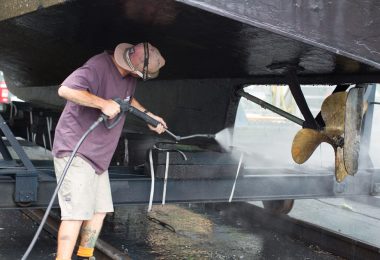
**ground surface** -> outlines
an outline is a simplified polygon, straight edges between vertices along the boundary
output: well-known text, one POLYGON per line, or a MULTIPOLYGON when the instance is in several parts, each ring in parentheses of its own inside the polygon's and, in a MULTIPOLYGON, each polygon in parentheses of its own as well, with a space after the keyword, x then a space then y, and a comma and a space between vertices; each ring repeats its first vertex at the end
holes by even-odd
MULTIPOLYGON (((20 210, 0 210, 0 259, 5 260, 13 260, 20 259, 29 245, 38 227, 35 223, 26 216, 20 210)), ((41 235, 29 257, 30 260, 48 260, 55 259, 56 239, 44 231, 43 230, 41 235)))
MULTIPOLYGON (((118 207, 114 216, 109 216, 101 237, 117 248, 129 253, 132 259, 141 259, 145 260, 154 259, 340 259, 315 247, 279 234, 272 230, 265 229, 257 225, 247 230, 241 221, 237 219, 236 223, 226 222, 223 217, 223 213, 207 210, 201 205, 194 206, 188 205, 167 205, 165 206, 155 206, 153 211, 149 215, 154 221, 147 219, 146 206, 134 206, 118 207), (157 219, 169 225, 167 229, 157 222, 157 219), (175 231, 168 229, 172 227, 175 231)), ((0 214, 0 259, 8 260, 20 259, 29 244, 37 227, 33 222, 17 210, 2 210, 0 214)), ((56 245, 55 239, 45 233, 43 233, 29 259, 53 259, 56 245)))
POLYGON ((234 223, 226 222, 223 216, 223 212, 218 212, 207 210, 198 205, 188 206, 168 205, 164 206, 155 206, 149 216, 154 218, 154 222, 147 219, 146 207, 123 207, 119 208, 101 237, 120 249, 127 250, 133 259, 336 259, 338 258, 311 245, 307 245, 300 241, 295 241, 288 237, 263 228, 258 225, 247 230, 242 222, 238 220, 234 223), (157 219, 169 225, 166 229, 162 224, 155 223, 157 219), (170 229, 174 228, 175 232, 170 229))

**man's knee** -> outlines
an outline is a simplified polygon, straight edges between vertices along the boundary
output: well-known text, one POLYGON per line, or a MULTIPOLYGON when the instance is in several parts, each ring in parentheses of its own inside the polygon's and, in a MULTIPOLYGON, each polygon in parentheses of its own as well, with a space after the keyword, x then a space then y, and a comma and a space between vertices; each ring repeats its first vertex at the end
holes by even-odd
POLYGON ((99 225, 103 225, 102 224, 105 218, 106 214, 105 212, 97 212, 99 213, 94 213, 91 219, 84 221, 84 226, 91 225, 91 226, 95 225, 95 226, 99 225))
POLYGON ((94 213, 93 219, 94 218, 96 218, 100 220, 104 220, 104 219, 106 215, 106 213, 104 212, 97 212, 99 213, 94 213))
POLYGON ((67 235, 65 234, 73 235, 77 234, 79 230, 82 223, 82 221, 80 220, 62 220, 61 223, 59 230, 62 235, 67 235))

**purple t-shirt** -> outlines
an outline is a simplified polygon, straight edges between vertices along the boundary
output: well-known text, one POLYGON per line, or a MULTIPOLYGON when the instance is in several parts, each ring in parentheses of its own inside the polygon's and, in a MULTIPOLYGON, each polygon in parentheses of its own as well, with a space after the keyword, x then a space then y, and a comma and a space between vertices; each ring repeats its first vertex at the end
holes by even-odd
MULTIPOLYGON (((136 78, 130 76, 124 77, 120 74, 112 60, 111 54, 105 52, 93 57, 67 77, 61 85, 74 89, 81 90, 85 90, 95 95, 105 99, 111 99, 115 98, 128 99, 134 95, 136 84, 136 78)), ((53 148, 53 155, 59 158, 70 155, 78 141, 93 123, 99 118, 101 111, 98 109, 82 106, 68 100, 56 127, 53 148)), ((102 123, 93 130, 84 141, 76 154, 90 163, 98 174, 102 173, 108 169, 111 160, 114 153, 125 121, 125 116, 117 126, 109 131, 102 123)))

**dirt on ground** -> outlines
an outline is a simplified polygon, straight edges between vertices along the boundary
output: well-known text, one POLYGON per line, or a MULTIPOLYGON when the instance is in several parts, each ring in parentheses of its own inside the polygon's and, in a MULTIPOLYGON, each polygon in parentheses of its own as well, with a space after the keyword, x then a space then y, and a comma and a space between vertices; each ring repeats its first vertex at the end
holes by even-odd
POLYGON ((237 219, 235 224, 227 223, 223 220, 225 212, 220 212, 207 210, 203 205, 160 205, 154 207, 148 214, 145 207, 130 206, 117 208, 114 215, 108 218, 102 237, 116 247, 128 252, 133 259, 157 259, 161 260, 182 259, 227 259, 231 260, 240 259, 337 259, 338 258, 316 248, 302 243, 302 241, 295 241, 288 237, 255 225, 247 231, 243 226, 242 220, 237 219))

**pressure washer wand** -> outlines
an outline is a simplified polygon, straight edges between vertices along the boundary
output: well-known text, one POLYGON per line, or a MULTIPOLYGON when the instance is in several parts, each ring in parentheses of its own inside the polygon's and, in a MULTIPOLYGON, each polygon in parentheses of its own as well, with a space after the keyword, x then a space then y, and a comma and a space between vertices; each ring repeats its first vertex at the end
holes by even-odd
MULTIPOLYGON (((161 123, 145 113, 139 110, 132 106, 129 106, 128 111, 130 113, 141 119, 146 122, 146 123, 155 127, 156 127, 161 123)), ((179 141, 181 138, 170 131, 166 128, 165 127, 165 132, 175 139, 177 141, 179 141)))
POLYGON ((180 137, 180 140, 184 140, 196 138, 202 138, 211 139, 215 139, 215 135, 211 134, 195 134, 193 135, 192 135, 180 137))
POLYGON ((181 140, 181 137, 176 135, 170 131, 169 131, 166 127, 165 132, 171 136, 176 140, 174 141, 178 141, 177 142, 181 140))
MULTIPOLYGON (((119 123, 122 117, 125 113, 130 113, 154 127, 156 127, 161 123, 145 113, 132 106, 129 101, 124 101, 118 98, 113 100, 118 103, 120 107, 120 112, 117 116, 113 121, 109 121, 107 116, 103 114, 102 115, 104 122, 105 126, 107 129, 111 129, 119 123)), ((165 129, 165 132, 169 134, 172 137, 178 142, 181 138, 182 137, 177 136, 167 129, 165 129)))
MULTIPOLYGON (((128 111, 130 113, 141 119, 150 125, 156 127, 161 123, 145 113, 137 109, 132 106, 129 106, 128 111)), ((190 139, 195 138, 203 138, 214 139, 216 135, 208 134, 198 134, 181 137, 176 135, 169 130, 170 129, 165 128, 165 132, 172 137, 178 142, 182 140, 190 139)))

